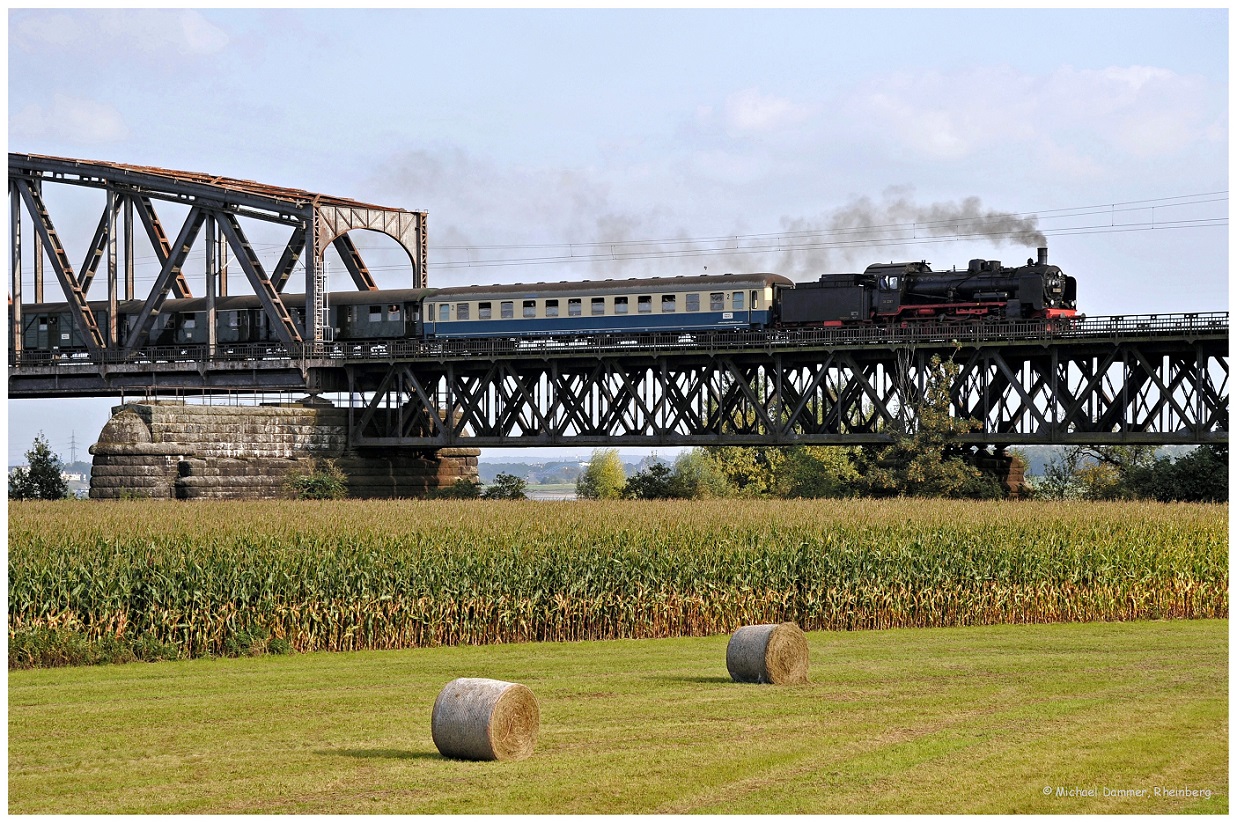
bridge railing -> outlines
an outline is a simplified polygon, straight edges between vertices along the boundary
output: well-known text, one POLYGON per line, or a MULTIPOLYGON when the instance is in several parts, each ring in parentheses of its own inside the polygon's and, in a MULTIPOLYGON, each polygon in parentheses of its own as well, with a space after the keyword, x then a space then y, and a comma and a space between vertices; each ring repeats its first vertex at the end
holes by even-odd
POLYGON ((1227 336, 1229 323, 1228 312, 1197 312, 963 324, 927 322, 893 326, 860 326, 786 330, 781 329, 640 334, 587 334, 544 337, 389 339, 303 344, 286 347, 278 343, 159 346, 129 352, 105 350, 93 356, 85 350, 36 350, 10 351, 9 366, 13 369, 65 366, 153 366, 190 363, 283 365, 374 360, 386 361, 464 357, 495 357, 578 352, 701 351, 754 349, 783 350, 829 346, 894 346, 910 344, 962 344, 1001 341, 1064 340, 1145 337, 1227 336))

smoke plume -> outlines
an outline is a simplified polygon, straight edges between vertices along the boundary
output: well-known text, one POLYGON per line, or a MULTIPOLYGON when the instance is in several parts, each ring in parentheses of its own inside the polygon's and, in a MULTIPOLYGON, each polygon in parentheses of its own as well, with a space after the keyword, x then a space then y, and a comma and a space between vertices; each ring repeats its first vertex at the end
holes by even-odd
POLYGON ((911 231, 914 236, 951 237, 982 237, 1000 243, 1006 242, 1030 246, 1045 245, 1046 239, 1038 229, 1036 216, 1023 217, 1011 213, 984 209, 979 198, 971 196, 958 203, 936 203, 920 206, 905 198, 899 198, 878 206, 866 198, 861 198, 833 215, 830 221, 830 230, 837 232, 870 232, 878 235, 911 231))
POLYGON ((917 204, 911 198, 890 193, 879 204, 868 197, 859 197, 846 206, 815 220, 803 218, 783 218, 777 272, 802 274, 828 271, 839 266, 870 263, 875 251, 891 248, 910 248, 919 242, 932 239, 974 240, 1034 247, 1046 245, 1046 238, 1037 226, 1037 218, 984 208, 979 197, 968 197, 959 202, 939 202, 926 205, 917 204))

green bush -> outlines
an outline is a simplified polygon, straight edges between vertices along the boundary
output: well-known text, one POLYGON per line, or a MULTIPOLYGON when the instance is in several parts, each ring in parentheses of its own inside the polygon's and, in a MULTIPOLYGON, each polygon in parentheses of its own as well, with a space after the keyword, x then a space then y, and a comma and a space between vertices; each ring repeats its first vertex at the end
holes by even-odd
POLYGON ((287 485, 292 496, 297 499, 342 499, 347 497, 346 475, 337 467, 333 460, 325 459, 313 463, 309 472, 289 474, 287 485))
POLYGON ((495 482, 482 493, 481 497, 488 500, 526 500, 526 484, 524 480, 511 474, 500 473, 495 477, 495 482))
POLYGON ((458 478, 451 486, 430 489, 427 495, 428 499, 477 499, 482 496, 480 483, 463 478, 458 478))

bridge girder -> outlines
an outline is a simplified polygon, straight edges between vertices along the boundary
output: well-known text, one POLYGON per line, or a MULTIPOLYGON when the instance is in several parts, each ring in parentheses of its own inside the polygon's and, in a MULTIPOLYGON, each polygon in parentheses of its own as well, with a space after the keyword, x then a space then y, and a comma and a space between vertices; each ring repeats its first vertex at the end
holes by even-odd
POLYGON ((960 368, 950 388, 954 416, 979 421, 980 429, 959 439, 974 444, 1227 443, 1227 339, 1183 341, 1143 340, 957 345, 658 353, 628 353, 479 360, 454 358, 438 361, 346 366, 350 391, 366 399, 353 410, 350 439, 359 447, 645 446, 847 444, 888 442, 896 425, 913 420, 917 403, 924 394, 933 356, 954 360, 960 368))

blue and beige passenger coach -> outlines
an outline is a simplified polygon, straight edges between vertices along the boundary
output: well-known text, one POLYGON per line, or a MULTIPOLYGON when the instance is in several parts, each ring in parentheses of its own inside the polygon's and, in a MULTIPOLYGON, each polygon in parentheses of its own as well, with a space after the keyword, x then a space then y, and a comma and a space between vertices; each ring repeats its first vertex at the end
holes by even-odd
POLYGON ((425 298, 423 317, 425 337, 518 337, 536 335, 637 333, 762 328, 771 323, 776 288, 793 288, 794 282, 778 274, 751 274, 504 285, 436 290, 425 298))

